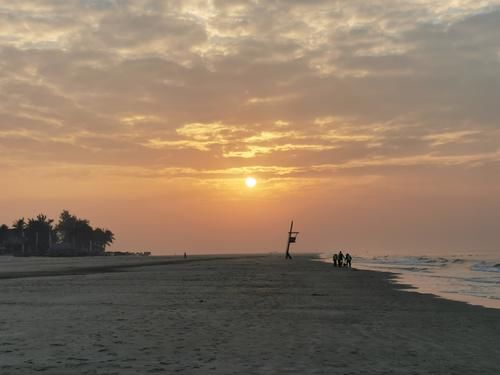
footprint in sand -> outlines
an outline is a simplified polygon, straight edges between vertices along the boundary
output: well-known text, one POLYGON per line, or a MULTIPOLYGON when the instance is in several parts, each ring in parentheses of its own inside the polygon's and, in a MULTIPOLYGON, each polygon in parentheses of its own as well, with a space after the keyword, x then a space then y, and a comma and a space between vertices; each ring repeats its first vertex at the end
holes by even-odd
POLYGON ((164 372, 164 369, 162 368, 154 368, 147 371, 149 373, 157 373, 164 372))

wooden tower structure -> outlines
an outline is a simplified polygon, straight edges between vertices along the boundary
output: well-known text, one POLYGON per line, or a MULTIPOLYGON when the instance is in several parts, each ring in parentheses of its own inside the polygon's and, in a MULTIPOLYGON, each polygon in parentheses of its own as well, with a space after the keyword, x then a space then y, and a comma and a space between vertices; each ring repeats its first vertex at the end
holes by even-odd
POLYGON ((286 251, 286 259, 292 259, 291 255, 290 254, 290 246, 292 243, 296 243, 297 235, 298 237, 299 232, 294 232, 293 229, 293 219, 291 222, 290 228, 288 233, 288 237, 286 251))

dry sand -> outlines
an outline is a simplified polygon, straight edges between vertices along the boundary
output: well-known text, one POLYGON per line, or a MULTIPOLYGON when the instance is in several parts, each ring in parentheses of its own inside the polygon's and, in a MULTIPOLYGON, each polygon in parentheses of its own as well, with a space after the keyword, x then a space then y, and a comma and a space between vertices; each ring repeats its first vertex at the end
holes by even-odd
POLYGON ((302 256, 287 262, 279 256, 203 260, 119 258, 0 260, 0 306, 0 374, 144 374, 155 373, 212 374, 500 374, 500 311, 439 299, 432 296, 398 290, 399 286, 390 283, 391 274, 366 271, 340 270, 302 256), (139 267, 137 262, 147 262, 148 266, 139 267), (159 260, 162 265, 150 265, 159 260))

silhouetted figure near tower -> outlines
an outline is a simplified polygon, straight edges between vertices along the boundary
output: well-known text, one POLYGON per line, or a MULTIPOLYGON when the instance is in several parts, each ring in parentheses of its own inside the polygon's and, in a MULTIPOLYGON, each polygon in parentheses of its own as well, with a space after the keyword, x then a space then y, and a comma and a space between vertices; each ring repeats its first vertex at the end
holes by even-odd
POLYGON ((337 266, 338 257, 336 253, 334 253, 333 256, 333 263, 334 267, 338 267, 337 266))
POLYGON ((296 242, 297 234, 298 236, 299 232, 293 232, 293 220, 291 223, 290 229, 288 233, 288 238, 287 242, 286 255, 285 257, 288 261, 288 259, 292 259, 292 257, 290 254, 290 246, 291 244, 296 242))

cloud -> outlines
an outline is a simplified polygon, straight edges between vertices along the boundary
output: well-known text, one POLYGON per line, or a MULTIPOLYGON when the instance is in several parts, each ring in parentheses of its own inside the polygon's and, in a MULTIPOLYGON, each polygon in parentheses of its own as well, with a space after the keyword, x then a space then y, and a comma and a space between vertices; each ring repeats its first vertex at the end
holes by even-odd
POLYGON ((500 139, 498 129, 500 86, 498 67, 500 31, 497 21, 500 10, 500 1, 444 1, 437 4, 428 0, 352 2, 338 1, 133 1, 46 1, 0 2, 0 157, 21 163, 56 163, 62 158, 75 165, 131 167, 131 171, 170 168, 191 168, 195 171, 247 168, 254 164, 279 170, 293 168, 320 173, 319 165, 335 165, 338 173, 360 164, 385 172, 384 166, 425 164, 433 166, 480 165, 494 161, 500 139))

